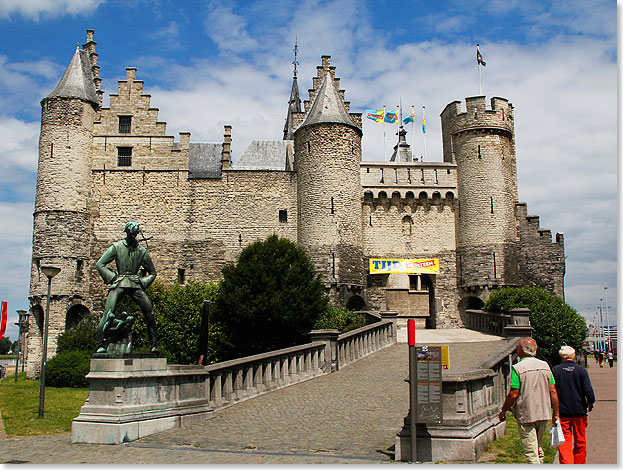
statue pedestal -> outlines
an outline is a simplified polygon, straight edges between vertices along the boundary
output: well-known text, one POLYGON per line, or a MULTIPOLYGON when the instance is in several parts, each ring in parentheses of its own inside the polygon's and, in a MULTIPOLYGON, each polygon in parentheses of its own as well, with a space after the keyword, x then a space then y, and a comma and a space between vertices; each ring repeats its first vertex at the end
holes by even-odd
POLYGON ((135 440, 148 435, 179 427, 197 423, 210 417, 213 410, 209 405, 208 396, 206 389, 208 373, 203 366, 195 366, 167 365, 166 358, 141 355, 126 355, 120 358, 102 358, 103 354, 91 359, 90 373, 86 376, 90 383, 89 395, 79 414, 72 422, 72 442, 108 444, 118 444, 135 440))

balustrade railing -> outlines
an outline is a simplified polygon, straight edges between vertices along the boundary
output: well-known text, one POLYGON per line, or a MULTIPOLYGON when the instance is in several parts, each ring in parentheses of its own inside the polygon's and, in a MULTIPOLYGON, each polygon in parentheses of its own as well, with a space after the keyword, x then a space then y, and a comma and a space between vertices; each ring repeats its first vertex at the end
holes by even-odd
POLYGON ((211 406, 215 409, 223 408, 237 402, 327 373, 324 368, 325 356, 325 345, 321 343, 310 343, 214 364, 206 366, 205 370, 209 373, 206 385, 206 392, 211 406))
POLYGON ((396 339, 393 322, 389 320, 384 320, 337 336, 338 360, 338 368, 343 367, 383 348, 392 344, 396 343, 396 339))
POLYGON ((520 308, 510 310, 508 313, 499 313, 473 309, 466 309, 467 321, 467 327, 474 330, 506 337, 515 336, 530 336, 532 331, 529 320, 530 313, 529 309, 520 308))

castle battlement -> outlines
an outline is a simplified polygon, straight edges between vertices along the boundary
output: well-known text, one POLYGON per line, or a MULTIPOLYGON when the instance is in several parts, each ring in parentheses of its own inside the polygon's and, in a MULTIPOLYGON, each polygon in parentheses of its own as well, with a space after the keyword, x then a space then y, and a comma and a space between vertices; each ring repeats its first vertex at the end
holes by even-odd
POLYGON ((445 134, 451 135, 472 130, 479 131, 488 130, 492 132, 506 132, 512 136, 514 129, 513 106, 507 99, 498 97, 492 97, 490 101, 491 107, 487 109, 486 105, 485 96, 475 96, 465 98, 465 110, 462 110, 461 101, 455 101, 447 105, 441 114, 442 128, 445 134))

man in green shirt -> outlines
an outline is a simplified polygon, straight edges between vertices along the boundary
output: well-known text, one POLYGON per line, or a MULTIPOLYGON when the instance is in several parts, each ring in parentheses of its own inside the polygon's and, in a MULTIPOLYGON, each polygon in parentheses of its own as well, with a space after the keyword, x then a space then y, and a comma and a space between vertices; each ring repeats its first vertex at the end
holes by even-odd
POLYGON ((522 338, 517 346, 516 351, 520 361, 512 366, 510 390, 499 413, 499 420, 504 422, 506 412, 512 408, 518 425, 520 438, 528 463, 538 464, 543 462, 544 455, 541 444, 549 419, 556 423, 559 419, 558 398, 554 378, 548 364, 544 361, 536 359, 537 345, 535 340, 531 338, 522 338))

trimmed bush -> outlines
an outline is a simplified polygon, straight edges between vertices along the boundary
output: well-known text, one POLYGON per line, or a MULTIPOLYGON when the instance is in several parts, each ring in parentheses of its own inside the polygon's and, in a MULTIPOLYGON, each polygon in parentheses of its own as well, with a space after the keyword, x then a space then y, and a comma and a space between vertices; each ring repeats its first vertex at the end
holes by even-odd
POLYGON ((360 313, 349 310, 344 307, 338 307, 330 305, 321 315, 314 325, 314 329, 338 329, 342 333, 356 329, 365 326, 367 322, 366 318, 360 313))
POLYGON ((46 385, 53 387, 88 388, 88 382, 85 376, 89 373, 91 353, 83 351, 65 351, 58 354, 49 360, 46 365, 46 385))
POLYGON ((561 362, 558 352, 561 346, 566 345, 573 347, 578 352, 582 350, 582 346, 588 332, 585 320, 570 306, 558 297, 540 288, 534 287, 525 287, 521 288, 505 288, 493 291, 484 306, 484 310, 492 312, 505 313, 514 308, 530 308, 530 322, 533 329, 532 336, 538 344, 539 352, 550 364, 555 365, 561 362))

